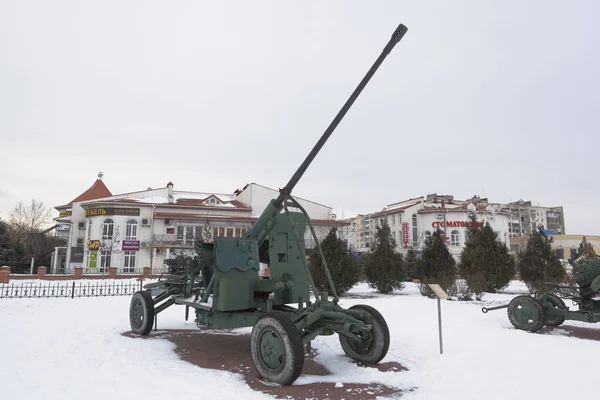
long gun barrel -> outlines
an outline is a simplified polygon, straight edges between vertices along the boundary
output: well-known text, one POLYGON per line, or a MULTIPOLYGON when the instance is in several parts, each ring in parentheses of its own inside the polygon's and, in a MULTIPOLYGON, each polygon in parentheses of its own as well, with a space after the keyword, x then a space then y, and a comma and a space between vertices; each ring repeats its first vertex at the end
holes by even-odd
POLYGON ((271 201, 270 205, 265 210, 248 234, 248 237, 254 237, 260 243, 267 237, 270 225, 269 221, 281 211, 286 197, 290 195, 292 191, 316 156, 339 124, 360 94, 387 56, 408 30, 405 25, 400 24, 393 34, 380 55, 369 70, 341 109, 303 162, 280 193, 277 199, 271 201))
POLYGON ((276 202, 278 205, 283 203, 284 197, 290 194, 318 153, 334 131, 377 70, 394 47, 402 38, 407 31, 407 27, 401 23, 391 36, 391 38, 380 55, 344 105, 301 165, 281 192, 276 202))

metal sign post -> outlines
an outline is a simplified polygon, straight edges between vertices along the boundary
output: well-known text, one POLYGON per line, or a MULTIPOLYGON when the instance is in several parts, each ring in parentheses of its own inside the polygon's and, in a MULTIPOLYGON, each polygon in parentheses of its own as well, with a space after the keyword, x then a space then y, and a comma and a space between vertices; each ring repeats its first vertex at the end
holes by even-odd
POLYGON ((443 346, 442 329, 441 306, 441 299, 448 299, 449 297, 447 293, 437 284, 427 284, 432 290, 435 294, 437 299, 438 316, 439 334, 440 354, 443 354, 443 346))

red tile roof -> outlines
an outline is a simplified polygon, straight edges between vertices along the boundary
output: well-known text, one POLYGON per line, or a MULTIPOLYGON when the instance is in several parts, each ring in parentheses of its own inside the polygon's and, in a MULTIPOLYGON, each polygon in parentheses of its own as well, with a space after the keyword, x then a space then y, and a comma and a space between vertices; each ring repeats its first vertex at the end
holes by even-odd
POLYGON ((403 211, 420 203, 418 202, 414 203, 412 203, 404 206, 398 207, 383 211, 372 214, 375 216, 382 216, 392 214, 403 211))
POLYGON ((67 204, 63 206, 59 206, 55 208, 64 208, 72 206, 73 202, 78 202, 92 200, 112 196, 112 194, 106 186, 101 179, 97 179, 93 185, 74 199, 67 204))

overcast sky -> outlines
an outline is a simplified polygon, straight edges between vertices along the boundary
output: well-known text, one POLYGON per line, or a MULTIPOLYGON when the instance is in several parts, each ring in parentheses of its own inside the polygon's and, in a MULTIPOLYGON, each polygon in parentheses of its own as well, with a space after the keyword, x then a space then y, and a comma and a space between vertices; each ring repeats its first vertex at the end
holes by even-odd
POLYGON ((0 216, 5 217, 16 203, 34 198, 51 207, 66 203, 88 188, 102 170, 105 184, 114 193, 161 187, 173 180, 175 189, 229 193, 251 181, 276 188, 286 183, 380 53, 399 22, 408 26, 408 33, 389 56, 297 186, 295 194, 333 207, 340 217, 376 211, 390 203, 435 192, 464 199, 476 194, 498 203, 526 199, 546 206, 565 205, 567 234, 599 234, 600 211, 597 166, 600 90, 600 36, 597 29, 599 1, 363 1, 89 1, 0 0, 0 216))

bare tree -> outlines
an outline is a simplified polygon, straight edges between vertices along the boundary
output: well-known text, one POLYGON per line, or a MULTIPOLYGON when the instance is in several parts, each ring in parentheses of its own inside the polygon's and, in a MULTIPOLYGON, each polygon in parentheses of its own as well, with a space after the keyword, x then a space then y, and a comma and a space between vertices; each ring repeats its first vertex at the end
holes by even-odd
POLYGON ((26 240, 27 233, 38 232, 42 230, 47 224, 51 216, 51 210, 45 206, 42 202, 32 199, 30 203, 26 204, 22 202, 18 203, 9 214, 9 225, 11 229, 13 242, 24 243, 26 240))

